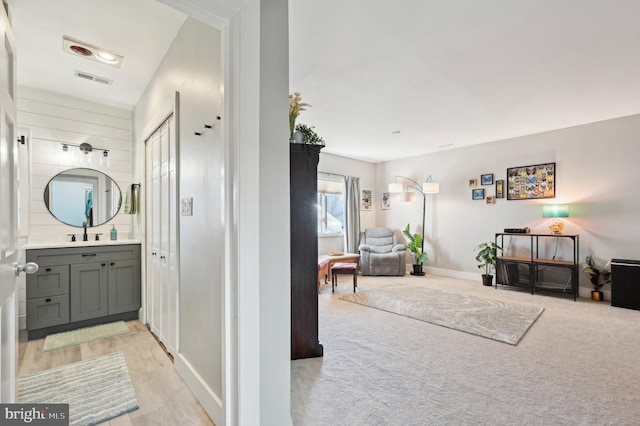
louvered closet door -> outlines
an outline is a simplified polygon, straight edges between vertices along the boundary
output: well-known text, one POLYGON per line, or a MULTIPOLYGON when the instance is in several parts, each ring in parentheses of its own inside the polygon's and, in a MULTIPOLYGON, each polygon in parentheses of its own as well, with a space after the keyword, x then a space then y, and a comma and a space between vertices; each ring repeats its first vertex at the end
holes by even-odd
POLYGON ((147 139, 147 185, 150 189, 147 193, 147 206, 152 206, 147 211, 147 287, 148 321, 152 331, 165 346, 170 353, 176 353, 177 337, 178 272, 177 237, 177 189, 175 127, 172 115, 147 139))

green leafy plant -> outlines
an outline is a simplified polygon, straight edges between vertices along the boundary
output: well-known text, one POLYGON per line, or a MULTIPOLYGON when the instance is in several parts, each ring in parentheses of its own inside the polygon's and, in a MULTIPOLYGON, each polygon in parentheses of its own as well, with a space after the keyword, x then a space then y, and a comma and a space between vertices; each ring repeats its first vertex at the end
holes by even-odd
POLYGON ((419 234, 411 234, 410 229, 410 225, 409 223, 403 231, 403 233, 406 237, 408 241, 407 248, 412 254, 416 265, 421 265, 428 257, 427 253, 422 252, 422 236, 419 234))
POLYGON ((591 282, 594 287, 594 291, 599 291, 603 285, 611 281, 611 273, 609 270, 597 268, 593 259, 592 256, 586 256, 586 266, 583 270, 584 273, 588 275, 591 282))
POLYGON ((303 124, 298 124, 295 128, 296 131, 303 134, 303 138, 302 142, 306 144, 319 145, 325 145, 324 141, 314 130, 315 126, 310 126, 303 124))
POLYGON ((492 269, 495 269, 498 254, 498 250, 502 252, 504 250, 494 242, 490 242, 486 243, 482 243, 475 247, 474 250, 476 253, 475 259, 479 262, 477 267, 481 269, 484 268, 485 270, 485 275, 490 275, 492 269))

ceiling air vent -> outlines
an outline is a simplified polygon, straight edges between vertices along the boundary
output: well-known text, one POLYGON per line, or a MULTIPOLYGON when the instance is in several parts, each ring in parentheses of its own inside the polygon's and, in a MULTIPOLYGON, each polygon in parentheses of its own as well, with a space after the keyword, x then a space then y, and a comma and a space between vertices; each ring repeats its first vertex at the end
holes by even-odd
POLYGON ((75 76, 81 78, 99 83, 101 83, 107 85, 111 85, 113 82, 113 80, 83 72, 75 70, 74 73, 75 76))

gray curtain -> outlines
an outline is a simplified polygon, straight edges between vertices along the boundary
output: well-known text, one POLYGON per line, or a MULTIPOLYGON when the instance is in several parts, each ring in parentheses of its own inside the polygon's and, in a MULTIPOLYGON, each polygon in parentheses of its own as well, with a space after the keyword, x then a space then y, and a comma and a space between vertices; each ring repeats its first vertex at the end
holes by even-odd
POLYGON ((360 225, 360 208, 359 204, 360 200, 360 190, 359 177, 345 176, 345 210, 345 228, 344 232, 345 238, 345 247, 347 252, 352 253, 357 253, 359 243, 360 225))

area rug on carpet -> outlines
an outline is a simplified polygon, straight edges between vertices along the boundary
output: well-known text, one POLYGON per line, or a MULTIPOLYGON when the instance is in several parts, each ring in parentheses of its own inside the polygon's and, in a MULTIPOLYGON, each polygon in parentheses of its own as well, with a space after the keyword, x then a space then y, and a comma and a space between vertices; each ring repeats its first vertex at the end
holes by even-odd
POLYGON ((70 331, 58 333, 46 336, 43 351, 48 351, 75 345, 113 336, 124 334, 130 332, 129 328, 123 320, 115 322, 88 327, 70 331))
POLYGON ((392 286, 383 288, 363 291, 342 297, 343 300, 359 304, 468 333, 514 345, 518 343, 543 311, 542 308, 483 298, 476 296, 421 287, 397 286, 392 286))
POLYGON ((139 408, 138 403, 123 352, 116 352, 104 356, 74 363, 61 367, 30 374, 18 378, 18 386, 17 403, 69 403, 69 409, 70 425, 93 425, 111 419, 139 408))

